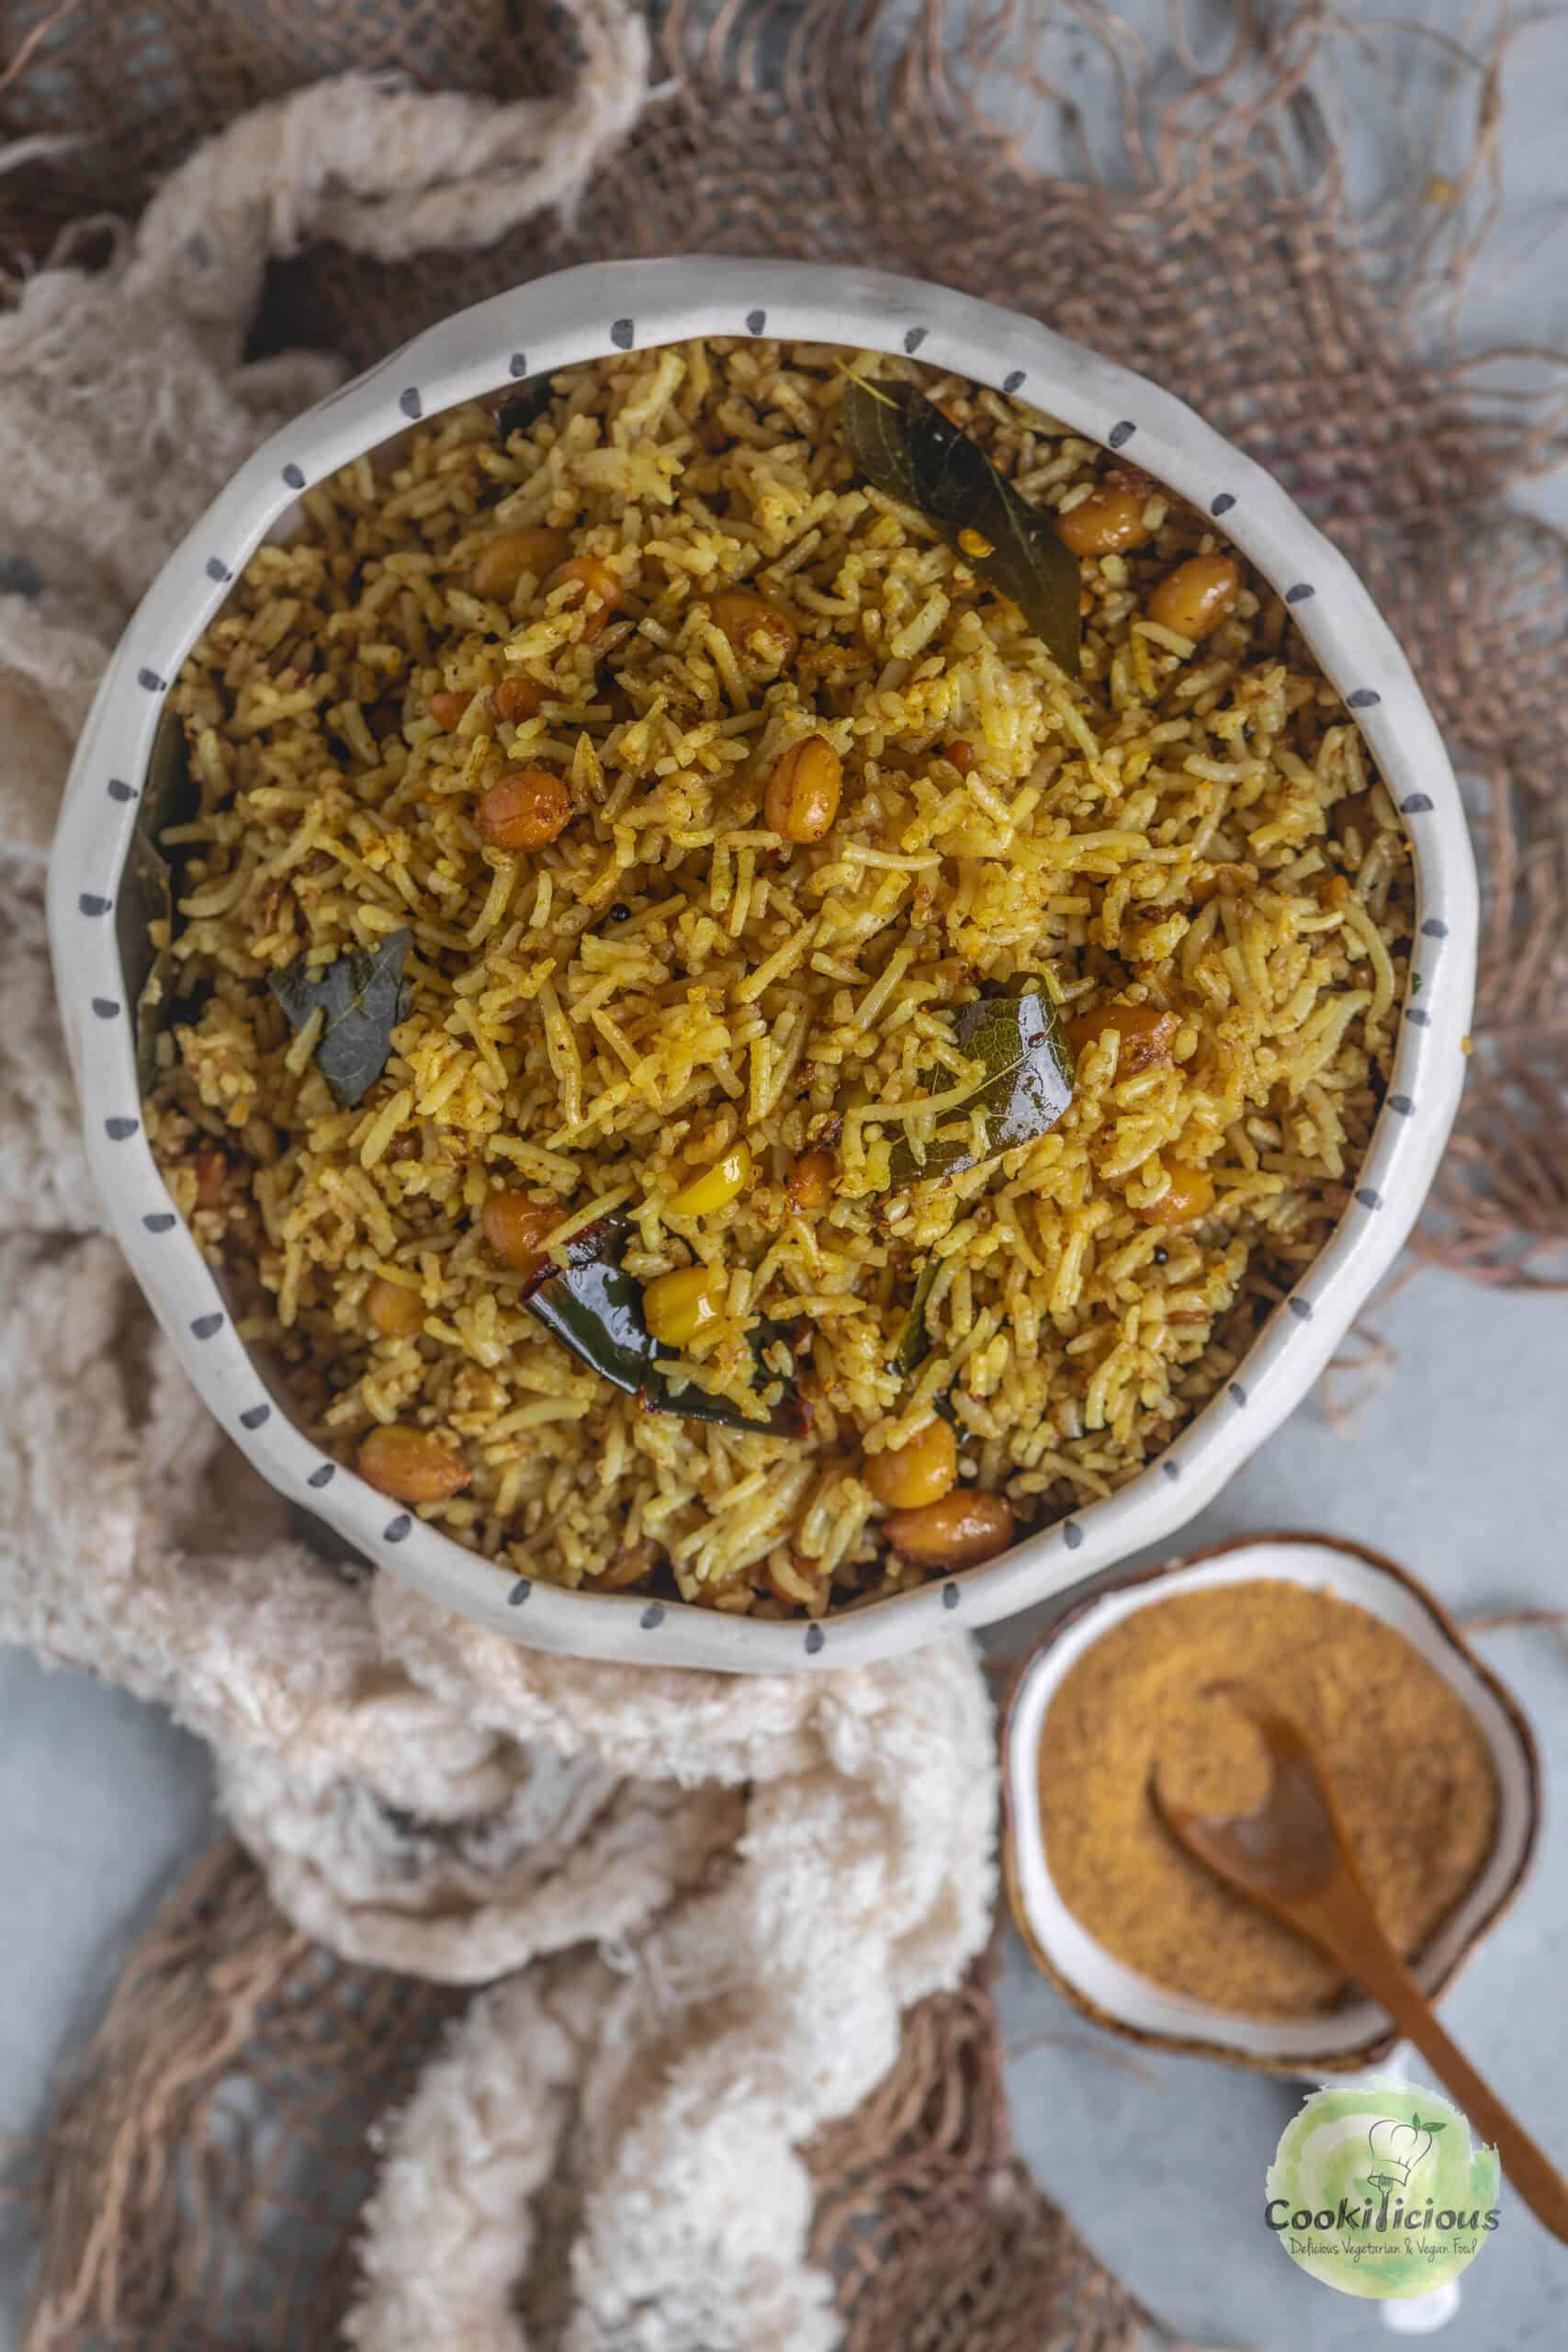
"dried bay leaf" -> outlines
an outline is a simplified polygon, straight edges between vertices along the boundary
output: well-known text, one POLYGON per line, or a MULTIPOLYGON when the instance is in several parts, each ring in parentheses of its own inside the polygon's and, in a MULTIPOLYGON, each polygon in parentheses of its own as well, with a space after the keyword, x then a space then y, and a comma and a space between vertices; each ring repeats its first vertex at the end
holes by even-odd
POLYGON ((985 1074, 968 1096, 945 1115, 943 1123, 919 1157, 906 1136, 899 1136, 890 1153, 890 1182, 896 1186, 971 1168, 979 1160, 1037 1140, 1057 1124, 1073 1100, 1073 1060, 1052 1001, 1043 992, 1030 988, 1021 994, 983 997, 958 1008, 953 1015, 954 1039, 964 1055, 981 1063, 985 1074), (985 1151, 975 1150, 969 1125, 976 1109, 985 1113, 985 1151))
MULTIPOLYGON (((752 1415, 690 1381, 676 1388, 661 1367, 660 1351, 645 1322, 642 1286, 621 1264, 629 1229, 626 1218, 611 1216, 572 1237, 566 1245, 569 1264, 563 1269, 549 1261, 536 1278, 525 1300, 531 1311, 572 1354, 619 1389, 638 1397, 646 1408, 734 1428, 794 1438, 806 1435, 809 1410, 791 1378, 776 1406, 752 1415)), ((770 1385, 780 1377, 764 1360, 782 1339, 797 1364, 809 1347, 809 1328, 801 1317, 786 1322, 761 1320, 750 1336, 761 1378, 770 1385)))
POLYGON ((874 488, 927 515, 975 571, 992 588, 1017 604, 1029 625, 1062 668, 1074 678, 1079 673, 1080 585, 1078 560, 1055 533, 1049 516, 1032 507, 998 474, 978 444, 949 422, 944 413, 914 385, 850 379, 842 403, 849 445, 857 469, 874 488))
POLYGON ((270 988, 297 1033, 319 1007, 326 1017, 312 1057, 338 1101, 347 1108, 356 1104, 384 1070, 391 1051, 391 1033, 406 1013, 409 991, 400 976, 413 933, 406 927, 386 937, 374 950, 352 948, 312 974, 306 956, 271 979, 270 988))
POLYGON ((916 1282, 910 1306, 891 1361, 892 1369, 901 1377, 907 1377, 914 1372, 930 1351, 931 1342, 926 1322, 926 1308, 939 1271, 940 1261, 934 1251, 926 1261, 916 1282))

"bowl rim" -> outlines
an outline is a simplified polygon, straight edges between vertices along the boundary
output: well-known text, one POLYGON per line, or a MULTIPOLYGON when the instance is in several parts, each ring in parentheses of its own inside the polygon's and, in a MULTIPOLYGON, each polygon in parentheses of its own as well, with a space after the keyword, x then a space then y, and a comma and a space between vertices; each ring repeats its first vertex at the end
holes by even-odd
MULTIPOLYGON (((1093 1616, 1102 1603, 1145 1587, 1155 1588, 1235 1554, 1281 1546, 1342 1553, 1392 1579, 1425 1611, 1435 1627, 1495 1702, 1517 1745, 1525 1777, 1525 1823, 1517 1858, 1494 1898, 1435 1975, 1422 1984, 1433 2005, 1440 2000, 1517 1900, 1537 1862, 1542 1822, 1542 1766, 1536 1736, 1518 1699, 1471 1642, 1461 1623, 1429 1588, 1393 1557, 1353 1539, 1316 1531, 1266 1531, 1223 1540, 1181 1557, 1145 1566, 1108 1579, 1064 1610, 1012 1669, 998 1708, 1001 1806, 1000 1849, 1008 1904, 1014 1926, 1035 1967, 1067 2002, 1092 2023, 1147 2049, 1213 2059, 1242 2070, 1286 2078, 1354 2074, 1386 2062, 1402 2038, 1392 2023, 1348 2050, 1258 2052, 1199 2033, 1179 2033, 1136 2024, 1091 1996, 1056 1964, 1036 1930, 1018 1858, 1021 1804, 1015 1781, 1032 1761, 1020 1755, 1019 1714, 1031 1679, 1063 1638, 1093 1616)), ((1259 1566, 1258 1581, 1280 1581, 1279 1572, 1259 1566)), ((1150 1589, 1140 1606, 1156 1602, 1161 1593, 1150 1589)))
POLYGON ((185 1367, 225 1430, 270 1484, 434 1600, 535 1647, 603 1659, 762 1672, 864 1664, 1011 1614, 1176 1532, 1299 1403, 1416 1221, 1461 1093, 1476 953, 1476 876, 1459 788, 1438 730, 1395 639, 1352 569, 1272 479, 1171 394, 1034 321, 953 289, 880 271, 819 264, 701 256, 588 265, 533 281, 436 323, 271 436, 240 468, 160 569, 109 661, 75 751, 51 861, 47 903, 56 987, 93 1170, 111 1230, 185 1367), (1031 1534, 992 1564, 810 1623, 758 1620, 636 1595, 572 1593, 500 1568, 379 1496, 298 1430, 233 1331, 216 1285, 159 1177, 144 1136, 114 912, 154 731, 170 683, 254 548, 287 518, 301 489, 448 407, 570 364, 709 335, 777 337, 910 355, 1021 397, 1112 451, 1133 445, 1139 465, 1214 519, 1290 603, 1323 672, 1344 696, 1410 830, 1416 889, 1416 934, 1392 1080, 1345 1216, 1297 1286, 1263 1325, 1241 1365, 1169 1447, 1123 1488, 1031 1534))

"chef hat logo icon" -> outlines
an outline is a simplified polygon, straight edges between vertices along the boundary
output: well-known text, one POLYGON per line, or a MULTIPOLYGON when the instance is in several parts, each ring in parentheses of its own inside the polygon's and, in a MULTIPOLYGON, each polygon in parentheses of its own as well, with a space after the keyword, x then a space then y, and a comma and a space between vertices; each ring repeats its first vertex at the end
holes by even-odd
POLYGON ((1424 2121, 1416 2112, 1409 2123, 1385 2117, 1374 2122, 1367 2134, 1372 2159, 1403 2188, 1408 2188, 1411 2176, 1432 2152, 1435 2134, 1447 2128, 1442 2120, 1424 2121))

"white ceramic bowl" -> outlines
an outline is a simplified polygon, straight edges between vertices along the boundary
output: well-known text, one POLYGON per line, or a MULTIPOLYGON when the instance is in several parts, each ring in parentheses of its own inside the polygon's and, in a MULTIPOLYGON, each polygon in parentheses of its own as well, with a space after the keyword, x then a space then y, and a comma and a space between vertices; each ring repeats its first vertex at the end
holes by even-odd
POLYGON ((870 270, 695 257, 584 266, 497 297, 439 324, 299 419, 249 459, 172 556, 145 596, 103 679, 73 762, 50 874, 50 931, 64 1024, 107 1219, 163 1326, 217 1417, 273 1486, 330 1521, 359 1549, 445 1603, 536 1646, 595 1657, 757 1671, 866 1662, 1010 1614, 1168 1534, 1199 1510, 1303 1396, 1412 1227, 1442 1150, 1461 1091, 1475 959, 1476 891, 1466 823, 1443 744, 1400 650, 1354 572, 1272 481, 1168 393, 1022 317, 948 289, 870 270), (571 1594, 506 1575, 400 1510, 303 1437, 235 1336, 213 1279, 171 1205, 140 1125, 130 1006, 114 913, 150 752, 169 683, 256 545, 293 528, 298 490, 408 432, 410 422, 566 364, 687 337, 762 334, 910 354, 1011 392, 1118 450, 1213 516, 1290 602, 1318 660, 1354 711, 1415 841, 1418 911, 1411 985, 1391 1089, 1342 1227, 1257 1340, 1237 1376, 1156 1463, 1121 1493, 1033 1535, 986 1567, 807 1626, 744 1619, 627 1596, 571 1594))
POLYGON ((1303 1535, 1259 1537, 1221 1546, 1190 1561, 1148 1568, 1106 1589, 1059 1621, 1019 1672, 1005 1715, 1003 1782, 1005 1871, 1015 1923, 1041 1970, 1092 2020, 1139 2041, 1284 2075, 1353 2072, 1386 2060, 1396 2041, 1382 2009, 1359 1996, 1329 2014, 1261 2020, 1214 2007, 1151 1982, 1115 1957, 1081 1926, 1056 1891, 1043 1842, 1038 1793, 1037 1757, 1047 1712, 1066 1674, 1090 1647, 1134 1611, 1181 1594, 1259 1579, 1289 1580, 1359 1605, 1403 1634, 1471 1709, 1490 1747, 1501 1796, 1495 1849, 1475 1883, 1416 1963, 1416 1973, 1431 1998, 1441 1994, 1517 1893, 1532 1859, 1540 1813, 1539 1758, 1528 1724, 1513 1697, 1477 1657, 1436 1600, 1394 1563, 1351 1544, 1303 1535))

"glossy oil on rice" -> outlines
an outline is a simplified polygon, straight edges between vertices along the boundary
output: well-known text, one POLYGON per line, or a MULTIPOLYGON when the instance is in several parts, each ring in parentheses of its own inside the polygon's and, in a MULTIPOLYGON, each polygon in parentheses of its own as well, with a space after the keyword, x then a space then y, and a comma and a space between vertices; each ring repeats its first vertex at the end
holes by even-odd
POLYGON ((1157 487, 1018 403, 905 362, 762 341, 688 345, 563 371, 533 418, 461 409, 308 493, 299 539, 258 553, 176 687, 201 808, 165 840, 181 860, 171 1023, 160 1039, 149 1126, 174 1197, 235 1292, 240 1335, 275 1367, 302 1426, 347 1463, 377 1424, 427 1432, 465 1479, 425 1515, 502 1566, 577 1588, 643 1587, 730 1610, 814 1613, 921 1579, 931 1565, 889 1547, 866 1468, 944 1415, 955 1430, 960 1487, 1007 1498, 1021 1529, 1111 1493, 1156 1456, 1228 1374, 1344 1210, 1386 1080, 1411 924, 1409 851, 1355 726, 1269 589, 1238 560, 1239 594, 1200 642, 1152 616, 1157 583, 1222 537, 1157 487), (855 479, 837 417, 848 370, 919 381, 1034 505, 1070 512, 1108 483, 1142 505, 1128 548, 1083 559, 1083 675, 1075 681, 928 523, 855 479), (613 1213, 630 1220, 626 1270, 642 1283, 705 1264, 719 1311, 686 1342, 682 1375, 739 1399, 754 1379, 757 1317, 807 1319, 807 1435, 771 1436, 645 1409, 566 1351, 527 1307, 530 1275, 486 1240, 485 1203, 504 1190, 551 1210, 553 1252, 613 1213), (887 1155, 936 1088, 963 1089, 952 1008, 1034 977, 1079 1039, 1071 1109, 1038 1141, 947 1177, 890 1186, 887 1155), (412 1000, 384 1073, 357 1105, 340 1105, 267 986, 281 971, 407 929, 412 1000), (767 779, 808 731, 838 752, 843 797, 824 839, 792 844, 767 824, 767 779), (564 778, 571 821, 536 851, 498 848, 475 823, 487 791, 522 768, 564 778), (777 644, 738 639, 715 619, 716 598, 742 586, 788 619, 777 644), (749 1177, 718 1208, 682 1214, 673 1197, 744 1143, 749 1177), (484 551, 515 532, 555 534, 496 595, 484 551), (1168 1013, 1162 1051, 1141 1060, 1104 1008, 1168 1013), (931 1351, 908 1374, 894 1358, 922 1271, 931 1351), (389 1331, 371 1314, 374 1285, 415 1301, 389 1331), (602 566, 601 596, 559 571, 563 549, 602 566))

